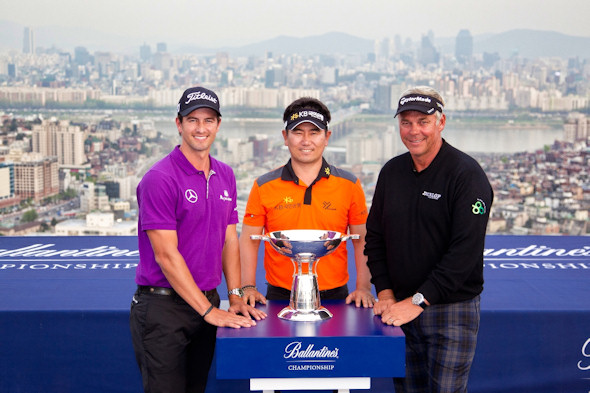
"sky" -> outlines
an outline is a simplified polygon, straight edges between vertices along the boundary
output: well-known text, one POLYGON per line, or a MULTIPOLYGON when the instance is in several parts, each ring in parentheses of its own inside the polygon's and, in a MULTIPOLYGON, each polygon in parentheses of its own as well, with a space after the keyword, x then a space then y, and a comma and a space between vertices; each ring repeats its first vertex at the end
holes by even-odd
POLYGON ((416 40, 431 31, 438 37, 455 37, 460 29, 468 29, 472 35, 498 33, 517 28, 554 31, 575 36, 590 37, 590 0, 437 0, 313 0, 288 1, 282 0, 106 0, 94 1, 72 0, 0 0, 0 18, 34 28, 49 26, 78 27, 119 34, 145 40, 166 40, 168 44, 190 42, 201 47, 234 46, 254 43, 279 36, 306 37, 332 32, 345 32, 362 38, 375 39, 398 35, 416 40))

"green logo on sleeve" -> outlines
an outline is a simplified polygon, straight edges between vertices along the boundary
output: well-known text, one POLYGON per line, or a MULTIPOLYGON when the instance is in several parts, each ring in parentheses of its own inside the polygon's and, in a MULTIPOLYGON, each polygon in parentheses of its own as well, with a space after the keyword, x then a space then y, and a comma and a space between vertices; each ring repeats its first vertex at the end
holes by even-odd
POLYGON ((472 213, 476 215, 482 215, 486 213, 486 206, 484 202, 480 199, 478 198, 476 203, 474 204, 472 204, 472 213))

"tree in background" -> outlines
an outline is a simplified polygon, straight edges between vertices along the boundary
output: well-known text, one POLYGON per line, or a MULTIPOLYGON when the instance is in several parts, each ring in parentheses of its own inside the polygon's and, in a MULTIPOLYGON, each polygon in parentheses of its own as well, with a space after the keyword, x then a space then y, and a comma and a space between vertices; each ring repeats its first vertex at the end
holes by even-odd
POLYGON ((35 221, 38 217, 38 213, 33 209, 32 209, 25 212, 24 212, 22 217, 21 222, 25 223, 27 222, 31 222, 35 221))

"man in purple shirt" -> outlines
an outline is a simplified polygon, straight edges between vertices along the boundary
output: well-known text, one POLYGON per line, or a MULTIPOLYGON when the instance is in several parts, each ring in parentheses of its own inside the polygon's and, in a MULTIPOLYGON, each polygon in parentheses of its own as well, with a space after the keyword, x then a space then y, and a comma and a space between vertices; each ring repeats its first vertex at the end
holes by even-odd
POLYGON ((217 326, 238 328, 253 326, 267 315, 245 303, 241 298, 240 279, 240 266, 236 225, 238 221, 236 183, 232 168, 210 156, 210 150, 221 123, 219 100, 215 93, 202 87, 194 87, 186 90, 178 103, 176 123, 182 143, 146 173, 137 187, 137 197, 139 209, 138 234, 140 259, 136 274, 137 290, 134 295, 131 307, 130 326, 136 357, 142 376, 144 391, 149 392, 204 392, 215 346, 217 326), (221 281, 222 269, 226 279, 230 306, 227 312, 219 309, 220 298, 216 290, 221 281))

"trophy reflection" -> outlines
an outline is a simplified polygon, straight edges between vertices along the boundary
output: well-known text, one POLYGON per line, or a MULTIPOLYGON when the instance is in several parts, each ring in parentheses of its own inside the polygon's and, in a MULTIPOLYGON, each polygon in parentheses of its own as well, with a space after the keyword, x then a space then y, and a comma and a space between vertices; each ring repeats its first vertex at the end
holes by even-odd
POLYGON ((315 321, 328 319, 332 317, 332 313, 321 305, 319 289, 317 278, 317 265, 320 258, 329 254, 336 250, 341 243, 349 239, 358 239, 359 235, 352 234, 343 236, 340 232, 321 230, 286 230, 284 231, 274 231, 267 235, 251 235, 251 239, 267 241, 275 251, 290 258, 294 266, 294 272, 289 305, 279 312, 278 316, 283 319, 295 321, 315 321))

